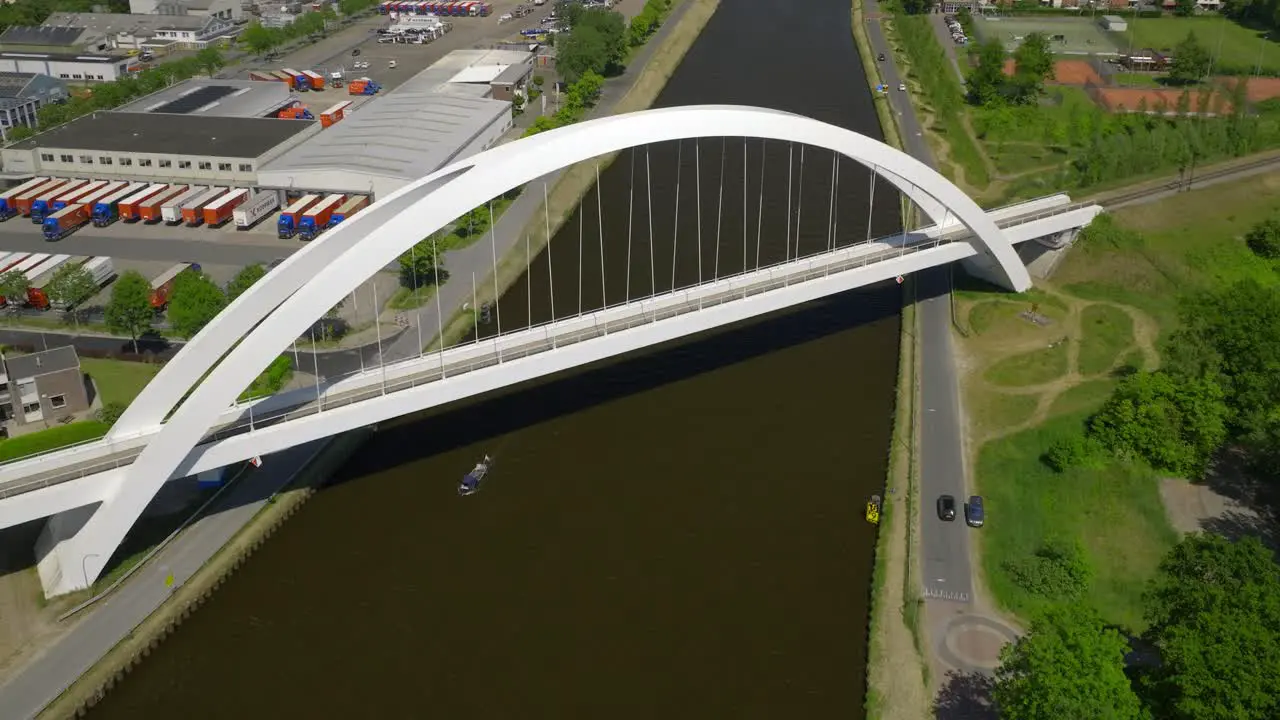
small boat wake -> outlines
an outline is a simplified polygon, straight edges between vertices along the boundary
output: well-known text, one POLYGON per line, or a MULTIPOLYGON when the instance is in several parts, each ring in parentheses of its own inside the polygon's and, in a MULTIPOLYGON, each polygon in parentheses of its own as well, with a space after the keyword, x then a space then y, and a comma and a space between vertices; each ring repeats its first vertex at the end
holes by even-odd
POLYGON ((480 488, 482 482, 491 468, 493 462, 490 456, 485 455, 483 461, 477 464, 463 479, 458 487, 458 494, 461 496, 468 496, 477 492, 480 488))

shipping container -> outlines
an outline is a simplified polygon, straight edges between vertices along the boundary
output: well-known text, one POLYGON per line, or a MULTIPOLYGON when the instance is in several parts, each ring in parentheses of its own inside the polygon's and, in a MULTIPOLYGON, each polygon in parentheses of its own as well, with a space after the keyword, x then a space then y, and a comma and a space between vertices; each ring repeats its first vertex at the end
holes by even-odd
POLYGON ((212 187, 202 194, 195 197, 182 205, 182 220, 187 227, 196 227, 204 222, 203 207, 210 203, 228 192, 229 188, 225 187, 212 187))
POLYGON ((284 83, 291 87, 293 86, 294 82, 293 76, 290 75, 282 71, 271 71, 271 74, 276 80, 284 83))
POLYGON ((42 223, 44 218, 52 213, 54 199, 88 184, 89 180, 81 179, 73 179, 65 182, 58 186, 52 186, 48 189, 40 192, 33 198, 30 209, 30 216, 33 223, 38 224, 42 223))
POLYGON ((278 80, 270 71, 249 71, 249 79, 255 81, 276 81, 278 80))
POLYGON ((350 197, 334 211, 328 223, 328 227, 332 227, 340 223, 349 218, 364 208, 368 206, 370 200, 368 196, 362 195, 358 195, 350 197))
POLYGON ((209 190, 209 186, 191 186, 185 191, 176 196, 172 197, 161 206, 162 221, 169 225, 176 225, 183 222, 182 209, 185 204, 195 199, 209 190))
POLYGON ((99 199, 94 205, 91 211, 93 224, 98 227, 104 227, 109 225, 119 218, 119 207, 123 201, 142 191, 149 186, 146 182, 133 182, 99 199))
POLYGON ((348 100, 338 103, 324 111, 320 115, 322 127, 328 127, 344 119, 346 111, 353 105, 353 101, 348 100))
POLYGON ((83 205, 73 204, 62 208, 46 218, 43 224, 43 236, 48 241, 55 241, 60 240, 89 222, 90 214, 85 210, 83 205))
POLYGON ((199 272, 201 268, 199 264, 193 263, 178 263, 168 269, 152 280, 151 284, 152 290, 150 301, 153 308, 159 310, 167 306, 173 286, 178 276, 189 270, 199 272))
POLYGON ((103 180, 97 180, 88 183, 68 192, 61 194, 54 198, 51 207, 51 211, 60 210, 68 205, 92 194, 109 184, 109 181, 103 180))
POLYGON ((28 190, 14 196, 14 203, 17 210, 24 216, 29 216, 31 211, 32 204, 38 196, 54 190, 63 185, 68 181, 62 178, 50 178, 48 181, 28 190))
MULTIPOLYGON (((92 279, 95 285, 99 288, 103 287, 115 274, 113 262, 110 257, 98 256, 89 259, 81 265, 92 279)), ((66 302, 60 301, 50 301, 50 305, 53 309, 66 310, 70 307, 66 302)))
POLYGON ((326 86, 325 80, 323 76, 311 70, 305 70, 301 72, 309 84, 311 90, 324 90, 326 86))
POLYGON ((247 230, 279 207, 279 194, 269 191, 260 193, 248 199, 233 211, 233 220, 237 230, 247 230))
POLYGON ((162 191, 139 203, 137 212, 140 218, 144 223, 153 224, 161 221, 163 206, 188 190, 190 186, 183 184, 170 184, 162 191))
POLYGON ((39 188, 40 186, 50 182, 52 178, 46 177, 38 177, 27 181, 0 194, 0 222, 9 219, 19 214, 15 200, 17 196, 39 188))
POLYGON ((242 204, 250 196, 247 189, 240 188, 232 190, 216 198, 202 209, 204 223, 207 227, 216 228, 221 226, 231 219, 235 208, 242 204))
POLYGON ((305 195, 292 203, 281 213, 278 219, 278 237, 285 239, 292 238, 299 228, 299 223, 304 212, 312 205, 321 199, 321 195, 305 195))
POLYGON ((167 183, 158 183, 149 185, 130 196, 120 200, 118 204, 118 214, 120 219, 126 222, 135 222, 140 219, 139 210, 139 205, 154 195, 170 187, 167 183))
POLYGON ((310 85, 305 75, 297 71, 290 68, 284 68, 281 70, 291 78, 291 86, 296 90, 301 91, 305 91, 309 89, 310 85))
POLYGON ((125 181, 106 181, 104 185, 89 193, 80 196, 75 202, 85 207, 87 212, 91 215, 94 204, 99 200, 128 185, 125 181))
POLYGON ((307 209, 303 214, 298 224, 298 230, 302 240, 311 241, 327 228, 334 210, 343 204, 346 199, 345 194, 330 194, 307 209))
MULTIPOLYGON (((30 274, 30 286, 27 291, 27 304, 35 308, 46 309, 51 305, 45 289, 54 274, 58 269, 69 265, 73 266, 86 259, 82 257, 76 258, 70 255, 56 255, 30 274)), ((83 206, 77 206, 78 211, 83 214, 83 206)), ((62 213, 56 213, 50 220, 62 213)))

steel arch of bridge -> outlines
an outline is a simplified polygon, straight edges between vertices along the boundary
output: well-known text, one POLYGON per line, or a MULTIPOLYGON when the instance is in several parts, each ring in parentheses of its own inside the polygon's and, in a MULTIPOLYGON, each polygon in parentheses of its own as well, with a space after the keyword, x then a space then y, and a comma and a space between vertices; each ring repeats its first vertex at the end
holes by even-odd
MULTIPOLYGON (((128 478, 81 530, 84 541, 114 547, 162 485, 250 382, 323 314, 410 247, 468 211, 509 190, 576 163, 653 142, 716 137, 742 137, 800 143, 833 151, 871 169, 906 195, 938 225, 952 217, 972 232, 975 243, 995 261, 1013 290, 1029 289, 1030 277, 1009 241, 980 207, 948 180, 916 159, 877 140, 814 119, 773 110, 739 106, 686 106, 607 117, 551 131, 482 152, 416 181, 372 205, 298 251, 232 303, 168 362, 116 424, 108 438, 122 439, 159 428, 159 432, 128 470, 128 478)), ((96 577, 106 559, 89 558, 87 576, 96 577)))

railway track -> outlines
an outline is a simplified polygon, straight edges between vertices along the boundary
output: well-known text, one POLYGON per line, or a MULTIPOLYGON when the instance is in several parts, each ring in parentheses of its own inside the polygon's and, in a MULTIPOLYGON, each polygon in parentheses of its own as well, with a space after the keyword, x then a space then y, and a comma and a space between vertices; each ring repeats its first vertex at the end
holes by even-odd
MULTIPOLYGON (((1095 202, 1108 207, 1128 204, 1154 198, 1170 192, 1176 192, 1186 184, 1184 180, 1178 179, 1112 195, 1102 194, 1092 198, 1095 202)), ((1280 168, 1280 156, 1274 155, 1223 168, 1210 170, 1197 174, 1192 181, 1193 186, 1201 184, 1207 181, 1216 180, 1244 174, 1257 169, 1272 166, 1280 168)))

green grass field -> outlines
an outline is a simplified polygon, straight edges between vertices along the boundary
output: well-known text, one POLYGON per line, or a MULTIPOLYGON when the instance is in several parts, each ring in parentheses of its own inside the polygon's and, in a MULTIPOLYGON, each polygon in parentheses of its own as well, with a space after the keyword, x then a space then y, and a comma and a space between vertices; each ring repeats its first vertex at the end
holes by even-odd
POLYGON ((1051 45, 1053 52, 1072 55, 1079 55, 1116 52, 1122 34, 1105 31, 1094 21, 1087 18, 1038 16, 1034 17, 975 17, 974 26, 979 38, 984 41, 994 37, 1002 42, 1010 53, 1020 44, 1020 39, 1034 32, 1041 32, 1051 37, 1060 36, 1063 40, 1054 40, 1051 45))
POLYGON ((0 440, 0 463, 96 439, 104 435, 111 427, 104 423, 93 421, 85 421, 51 428, 46 430, 34 432, 9 439, 0 440))
POLYGON ((1083 336, 1081 341, 1078 360, 1079 372, 1083 375, 1096 375, 1109 372, 1134 341, 1133 326, 1130 316, 1122 310, 1113 306, 1097 304, 1084 308, 1081 319, 1083 336))
POLYGON ((1133 18, 1125 15, 1129 28, 1123 35, 1122 47, 1138 49, 1149 48, 1161 51, 1170 51, 1187 37, 1188 32, 1194 33, 1202 45, 1219 58, 1217 63, 1226 74, 1251 71, 1260 63, 1264 71, 1280 72, 1280 44, 1274 40, 1264 39, 1259 31, 1244 27, 1228 19, 1220 17, 1189 17, 1133 18))
POLYGON ((160 370, 161 365, 114 360, 91 358, 81 358, 82 371, 92 378, 102 398, 103 404, 115 403, 128 404, 134 399, 160 370))

